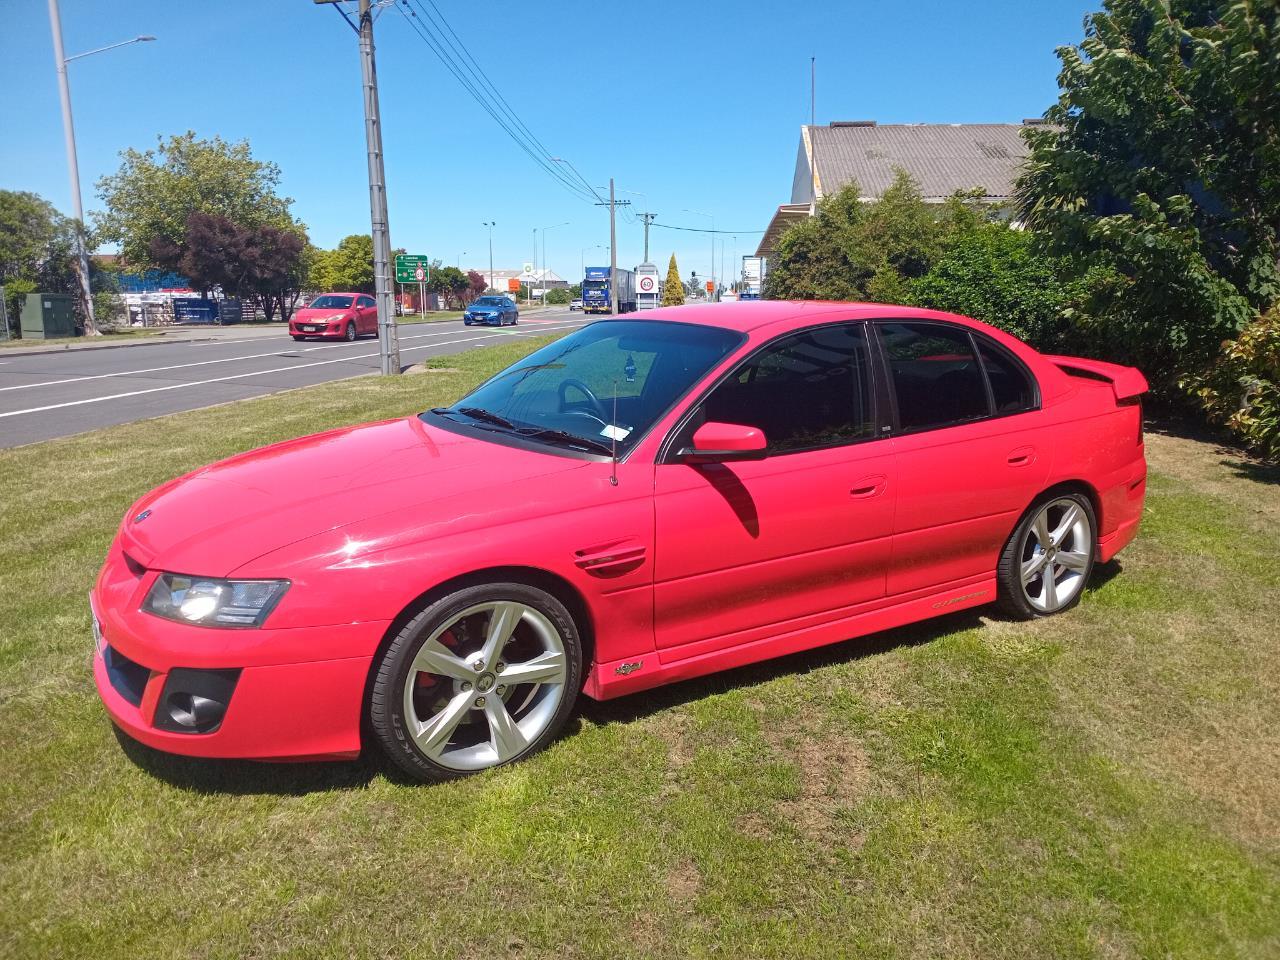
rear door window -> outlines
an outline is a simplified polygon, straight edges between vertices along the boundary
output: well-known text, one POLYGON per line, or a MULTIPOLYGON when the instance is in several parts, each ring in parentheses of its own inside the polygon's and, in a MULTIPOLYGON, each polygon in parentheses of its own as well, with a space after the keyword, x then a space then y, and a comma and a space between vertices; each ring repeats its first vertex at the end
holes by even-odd
POLYGON ((906 432, 950 426, 987 417, 991 413, 984 375, 967 330, 944 323, 884 321, 874 324, 883 348, 897 405, 899 428, 906 432))

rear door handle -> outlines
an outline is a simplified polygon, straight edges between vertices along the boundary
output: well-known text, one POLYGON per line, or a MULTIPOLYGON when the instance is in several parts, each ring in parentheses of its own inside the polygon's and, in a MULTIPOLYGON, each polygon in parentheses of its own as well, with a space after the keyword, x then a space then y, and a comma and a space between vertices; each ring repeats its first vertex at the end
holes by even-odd
POLYGON ((1035 451, 1033 447, 1025 446, 1016 449, 1010 452, 1007 459, 1008 464, 1012 466, 1024 466, 1033 463, 1035 459, 1035 451))
POLYGON ((850 497, 864 499, 873 498, 883 491, 887 483, 887 478, 882 475, 876 475, 859 479, 850 490, 850 497))

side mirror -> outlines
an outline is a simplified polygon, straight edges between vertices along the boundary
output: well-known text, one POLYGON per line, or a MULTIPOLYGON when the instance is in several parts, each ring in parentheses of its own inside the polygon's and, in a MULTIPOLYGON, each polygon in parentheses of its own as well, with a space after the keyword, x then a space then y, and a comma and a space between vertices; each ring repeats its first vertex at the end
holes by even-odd
POLYGON ((694 464, 715 463, 764 459, 767 455, 767 441, 763 432, 758 428, 744 425, 716 422, 706 422, 694 433, 691 446, 678 451, 677 456, 683 463, 694 464))

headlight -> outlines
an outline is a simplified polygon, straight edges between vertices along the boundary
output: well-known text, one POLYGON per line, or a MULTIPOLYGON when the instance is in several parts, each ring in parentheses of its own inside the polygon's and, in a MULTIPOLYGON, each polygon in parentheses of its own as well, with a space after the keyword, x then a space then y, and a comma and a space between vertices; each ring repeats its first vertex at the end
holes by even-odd
POLYGON ((345 316, 344 314, 337 314, 326 318, 325 322, 331 323, 343 320, 345 316))
POLYGON ((259 627, 289 587, 288 580, 232 580, 197 577, 166 573, 159 576, 150 590, 143 604, 143 610, 155 615, 180 622, 209 626, 234 627, 259 627))

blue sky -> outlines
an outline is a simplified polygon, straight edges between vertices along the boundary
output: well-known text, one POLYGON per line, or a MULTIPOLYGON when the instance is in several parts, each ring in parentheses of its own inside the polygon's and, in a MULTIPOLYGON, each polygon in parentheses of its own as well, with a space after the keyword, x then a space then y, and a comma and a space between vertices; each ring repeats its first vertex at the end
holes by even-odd
MULTIPOLYGON (((572 1, 536 4, 435 2, 519 115, 553 154, 566 157, 597 186, 614 176, 622 197, 658 213, 658 223, 706 228, 711 220, 684 210, 713 213, 718 229, 762 231, 776 205, 788 201, 799 130, 809 117, 809 57, 817 56, 817 120, 874 119, 883 122, 1013 122, 1042 113, 1056 95, 1056 46, 1080 40, 1082 18, 1099 0, 916 0, 912 2, 777 2, 609 4, 572 1)), ((69 67, 86 209, 99 206, 92 183, 117 167, 120 149, 153 145, 156 136, 186 131, 251 141, 255 155, 281 165, 284 191, 321 247, 370 227, 356 37, 333 10, 304 0, 60 0, 68 55, 143 33, 159 38, 73 62, 69 67)), ((607 264, 606 250, 581 248, 608 243, 608 213, 571 196, 521 152, 445 70, 396 9, 388 8, 376 28, 393 245, 472 267, 488 262, 486 220, 494 220, 495 266, 516 267, 533 258, 534 228, 570 221, 547 232, 547 259, 553 271, 577 279, 581 258, 607 264)), ((46 2, 0 0, 0 121, 0 188, 35 191, 67 211, 69 192, 46 2)), ((709 238, 653 227, 650 257, 661 265, 675 251, 683 274, 708 272, 709 238)), ((642 258, 641 225, 619 217, 619 265, 632 266, 642 258)), ((759 233, 723 237, 728 255, 751 253, 759 233)))

